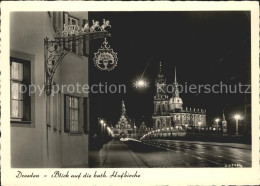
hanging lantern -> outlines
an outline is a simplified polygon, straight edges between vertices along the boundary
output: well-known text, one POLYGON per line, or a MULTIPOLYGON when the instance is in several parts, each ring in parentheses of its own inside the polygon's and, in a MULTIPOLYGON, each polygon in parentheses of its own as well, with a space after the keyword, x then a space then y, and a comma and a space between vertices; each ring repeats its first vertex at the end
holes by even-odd
POLYGON ((95 56, 93 60, 94 60, 94 63, 97 68, 103 71, 110 71, 114 69, 117 65, 118 60, 117 55, 118 54, 114 52, 113 49, 110 48, 110 46, 105 37, 105 39, 99 50, 98 48, 98 52, 94 53, 95 56))

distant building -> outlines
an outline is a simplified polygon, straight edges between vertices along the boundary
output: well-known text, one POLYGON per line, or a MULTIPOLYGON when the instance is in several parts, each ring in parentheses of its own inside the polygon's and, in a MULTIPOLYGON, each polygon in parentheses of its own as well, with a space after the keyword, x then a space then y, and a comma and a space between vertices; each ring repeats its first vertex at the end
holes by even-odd
POLYGON ((112 130, 113 130, 113 134, 115 138, 126 137, 133 137, 133 133, 134 129, 132 128, 134 128, 131 122, 126 113, 126 110, 125 105, 123 100, 122 102, 122 106, 121 115, 119 119, 119 120, 116 125, 112 130))
POLYGON ((178 86, 176 75, 176 67, 175 70, 175 79, 173 85, 174 90, 171 98, 168 97, 166 89, 166 79, 162 72, 162 66, 160 62, 159 74, 156 79, 155 85, 156 89, 156 94, 154 97, 154 112, 152 117, 153 121, 153 130, 162 129, 173 128, 178 129, 197 128, 206 126, 206 110, 198 109, 188 109, 186 106, 186 109, 183 109, 183 101, 179 95, 179 91, 178 86))

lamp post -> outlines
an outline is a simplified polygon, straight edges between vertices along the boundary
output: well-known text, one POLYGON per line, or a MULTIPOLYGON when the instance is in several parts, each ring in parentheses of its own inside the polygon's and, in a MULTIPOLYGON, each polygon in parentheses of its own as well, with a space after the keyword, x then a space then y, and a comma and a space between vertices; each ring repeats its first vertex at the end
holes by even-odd
POLYGON ((202 122, 198 122, 199 128, 199 133, 200 131, 202 122))
POLYGON ((101 136, 104 137, 105 130, 106 124, 104 120, 102 119, 100 119, 101 131, 101 136))
POLYGON ((103 126, 103 132, 105 134, 103 134, 105 138, 106 134, 106 129, 105 131, 106 127, 106 123, 104 121, 103 126))
POLYGON ((218 118, 216 119, 215 120, 217 124, 217 128, 216 126, 217 130, 217 134, 218 132, 218 127, 219 129, 218 124, 218 122, 221 120, 218 118))
POLYGON ((107 125, 107 130, 109 139, 113 138, 112 137, 112 131, 110 127, 108 126, 107 125))
POLYGON ((136 130, 136 125, 134 123, 134 138, 137 139, 136 130))
POLYGON ((100 121, 101 133, 101 137, 103 134, 103 128, 104 120, 102 118, 100 121))
POLYGON ((239 134, 238 131, 238 120, 242 119, 240 118, 242 117, 238 114, 237 113, 234 117, 236 121, 236 133, 234 134, 238 135, 239 134))

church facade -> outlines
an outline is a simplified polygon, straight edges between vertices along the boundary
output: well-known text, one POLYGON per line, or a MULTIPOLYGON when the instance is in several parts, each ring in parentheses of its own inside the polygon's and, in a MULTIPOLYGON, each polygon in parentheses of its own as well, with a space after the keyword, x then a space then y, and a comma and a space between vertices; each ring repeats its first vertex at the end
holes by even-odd
POLYGON ((176 67, 175 70, 175 79, 173 83, 173 93, 170 98, 167 94, 166 89, 166 79, 162 71, 162 66, 160 62, 159 74, 156 79, 155 85, 156 89, 156 93, 154 97, 154 112, 152 117, 153 121, 153 130, 161 129, 159 130, 170 129, 179 129, 198 128, 206 126, 206 110, 200 109, 188 109, 187 107, 183 110, 183 101, 180 96, 179 93, 178 85, 176 77, 176 67))
POLYGON ((121 115, 118 122, 117 122, 115 126, 112 130, 113 130, 113 134, 114 138, 128 137, 129 139, 130 137, 132 138, 134 134, 133 134, 134 132, 132 124, 129 118, 126 113, 126 110, 125 105, 123 100, 122 103, 121 115))

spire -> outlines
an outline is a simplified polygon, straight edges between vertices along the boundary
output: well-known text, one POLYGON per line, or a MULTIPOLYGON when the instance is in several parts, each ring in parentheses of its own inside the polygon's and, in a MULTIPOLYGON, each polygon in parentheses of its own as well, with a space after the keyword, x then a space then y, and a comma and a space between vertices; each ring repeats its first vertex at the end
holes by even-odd
POLYGON ((126 111, 124 101, 122 99, 122 113, 123 115, 126 111))
POLYGON ((162 100, 160 99, 166 100, 168 97, 166 93, 166 78, 165 78, 163 73, 162 72, 162 63, 160 62, 159 68, 159 72, 155 80, 156 94, 154 98, 155 99, 162 100))
POLYGON ((176 75, 177 75, 176 72, 176 65, 175 67, 175 77, 173 85, 174 86, 173 97, 179 97, 179 93, 177 80, 176 75))
POLYGON ((160 62, 159 70, 159 74, 161 74, 162 68, 162 63, 160 62))
POLYGON ((177 83, 176 72, 176 65, 175 67, 175 78, 174 82, 177 83))
POLYGON ((159 72, 157 76, 156 82, 162 83, 166 81, 166 79, 165 79, 163 74, 162 71, 162 62, 160 62, 159 65, 159 72))

